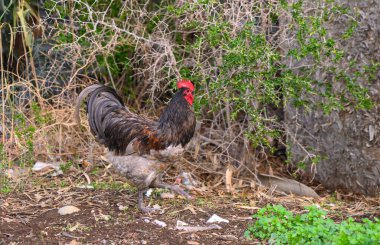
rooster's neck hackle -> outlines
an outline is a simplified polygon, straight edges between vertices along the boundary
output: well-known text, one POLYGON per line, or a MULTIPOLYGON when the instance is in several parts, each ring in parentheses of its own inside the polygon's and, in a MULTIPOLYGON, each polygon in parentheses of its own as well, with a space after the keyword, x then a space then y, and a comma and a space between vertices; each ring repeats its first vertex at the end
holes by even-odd
POLYGON ((172 99, 161 115, 160 117, 158 126, 160 131, 164 134, 170 136, 170 142, 174 143, 174 145, 179 144, 183 146, 187 144, 193 136, 195 129, 195 116, 191 106, 183 96, 183 91, 187 88, 180 88, 174 95, 172 99))

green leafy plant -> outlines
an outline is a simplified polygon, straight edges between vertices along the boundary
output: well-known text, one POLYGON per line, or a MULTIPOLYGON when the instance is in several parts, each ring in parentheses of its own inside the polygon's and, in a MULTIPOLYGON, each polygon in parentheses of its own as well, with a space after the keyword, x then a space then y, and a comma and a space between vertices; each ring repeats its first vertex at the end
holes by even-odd
POLYGON ((3 176, 0 173, 0 193, 2 194, 6 194, 11 192, 12 190, 12 186, 7 177, 3 176))
POLYGON ((4 174, 9 165, 4 149, 4 145, 0 143, 0 193, 6 194, 12 191, 11 186, 11 185, 7 176, 4 174))
POLYGON ((357 222, 350 218, 338 224, 331 219, 327 217, 327 212, 315 206, 305 207, 307 213, 295 215, 284 207, 280 205, 268 206, 260 209, 257 214, 253 215, 253 218, 256 219, 255 223, 249 226, 245 233, 246 238, 255 238, 267 241, 271 244, 361 244, 377 244, 380 240, 380 220, 376 218, 372 221, 364 218, 362 223, 357 222))
POLYGON ((34 163, 34 134, 36 130, 36 127, 32 125, 28 121, 26 116, 22 113, 16 113, 14 117, 17 122, 17 126, 15 128, 15 134, 19 139, 22 143, 20 145, 22 152, 20 155, 20 165, 23 166, 34 163))
POLYGON ((60 168, 64 173, 68 172, 73 165, 73 162, 69 161, 68 161, 65 163, 60 164, 60 168))
POLYGON ((129 185, 128 183, 112 182, 106 182, 98 181, 100 182, 95 182, 92 184, 95 190, 96 189, 114 190, 129 190, 135 192, 137 189, 133 186, 129 185))

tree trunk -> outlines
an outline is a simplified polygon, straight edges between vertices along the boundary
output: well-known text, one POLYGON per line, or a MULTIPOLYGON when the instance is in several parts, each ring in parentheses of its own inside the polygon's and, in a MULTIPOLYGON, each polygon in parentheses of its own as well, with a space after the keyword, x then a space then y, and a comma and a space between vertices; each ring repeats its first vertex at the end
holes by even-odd
MULTIPOLYGON (((307 172, 313 176, 325 186, 334 189, 339 188, 347 191, 377 196, 380 192, 380 93, 380 72, 377 71, 375 82, 369 85, 369 92, 374 102, 374 108, 368 111, 356 110, 347 110, 339 112, 334 111, 329 115, 325 115, 320 111, 314 110, 310 112, 288 105, 285 110, 285 119, 287 131, 290 157, 294 165, 308 158, 307 152, 312 152, 321 157, 320 161, 314 165, 308 162, 307 172)), ((335 2, 357 10, 359 17, 359 25, 352 39, 343 40, 344 50, 349 54, 347 60, 355 60, 361 64, 369 64, 371 60, 376 62, 380 62, 380 20, 379 16, 380 0, 339 0, 335 2)), ((347 28, 346 23, 336 20, 329 27, 329 33, 333 37, 347 28)), ((314 75, 316 79, 326 79, 328 75, 322 73, 314 75)), ((304 2, 313 3, 309 0, 304 2)))

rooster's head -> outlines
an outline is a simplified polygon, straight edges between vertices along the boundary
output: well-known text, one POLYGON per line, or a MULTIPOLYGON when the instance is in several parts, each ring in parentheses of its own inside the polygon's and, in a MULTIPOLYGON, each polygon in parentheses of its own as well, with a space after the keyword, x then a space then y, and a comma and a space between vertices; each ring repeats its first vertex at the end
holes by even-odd
POLYGON ((188 102, 191 106, 193 103, 194 97, 193 92, 195 88, 193 84, 190 80, 179 80, 177 84, 178 89, 182 89, 183 87, 183 91, 182 93, 184 97, 188 102))

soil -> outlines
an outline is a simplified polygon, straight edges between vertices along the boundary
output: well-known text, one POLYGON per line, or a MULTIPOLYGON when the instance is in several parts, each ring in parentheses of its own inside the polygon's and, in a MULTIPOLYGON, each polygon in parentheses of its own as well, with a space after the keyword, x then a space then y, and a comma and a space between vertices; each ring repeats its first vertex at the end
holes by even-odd
MULTIPOLYGON (((137 195, 135 191, 127 188, 113 189, 111 184, 96 189, 84 189, 78 188, 77 175, 65 179, 59 178, 49 178, 33 175, 28 177, 27 181, 17 184, 22 185, 22 191, 15 190, 8 194, 0 196, 0 244, 153 244, 258 244, 259 241, 249 240, 244 237, 244 233, 247 227, 252 222, 252 216, 259 208, 269 204, 281 204, 296 212, 302 212, 304 206, 318 203, 328 208, 330 213, 337 219, 341 219, 349 215, 358 218, 366 217, 373 218, 379 214, 378 199, 375 204, 357 199, 345 202, 335 201, 330 195, 318 200, 275 194, 269 190, 261 191, 243 190, 232 194, 216 189, 190 192, 195 197, 191 200, 185 200, 179 197, 168 199, 161 199, 159 193, 155 193, 145 200, 147 205, 158 204, 164 212, 144 214, 137 209, 137 195), (177 221, 187 222, 191 226, 211 226, 205 222, 214 214, 230 221, 227 223, 217 223, 220 229, 192 232, 176 229, 177 221), (73 214, 59 215, 58 209, 66 205, 73 205, 81 210, 73 214), (167 227, 162 227, 155 222, 160 221, 165 223, 167 227)), ((111 177, 106 183, 121 183, 111 177)))
POLYGON ((60 215, 57 210, 61 206, 60 199, 59 193, 55 193, 56 199, 55 205, 47 205, 42 202, 36 203, 34 198, 26 194, 9 195, 1 200, 2 204, 0 211, 0 217, 2 217, 0 232, 0 243, 7 244, 14 242, 18 244, 66 244, 75 241, 90 244, 205 244, 211 243, 218 244, 233 244, 245 242, 243 234, 251 218, 252 211, 232 207, 227 204, 223 205, 220 199, 218 204, 208 201, 200 204, 199 200, 194 203, 181 199, 177 199, 161 201, 160 205, 164 213, 145 214, 136 209, 135 196, 125 191, 88 190, 76 191, 71 196, 69 203, 66 197, 66 203, 80 208, 79 212, 67 215, 60 215), (230 223, 219 223, 220 229, 190 233, 174 229, 178 220, 185 222, 193 226, 210 226, 205 222, 214 213, 230 221, 230 223), (167 227, 161 227, 153 222, 156 220, 166 222, 167 227), (21 206, 20 210, 8 209, 3 206, 21 206), (122 211, 120 206, 127 209, 122 211))

